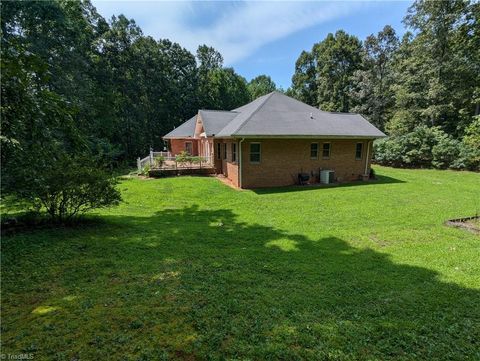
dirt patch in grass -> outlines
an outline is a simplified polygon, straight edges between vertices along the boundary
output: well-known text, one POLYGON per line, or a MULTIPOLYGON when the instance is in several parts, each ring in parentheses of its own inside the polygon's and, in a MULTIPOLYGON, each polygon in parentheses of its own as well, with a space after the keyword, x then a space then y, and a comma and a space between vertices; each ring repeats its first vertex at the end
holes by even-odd
POLYGON ((480 234, 480 216, 474 216, 470 217, 466 217, 457 219, 447 220, 446 225, 459 228, 462 228, 474 233, 479 234, 480 234))

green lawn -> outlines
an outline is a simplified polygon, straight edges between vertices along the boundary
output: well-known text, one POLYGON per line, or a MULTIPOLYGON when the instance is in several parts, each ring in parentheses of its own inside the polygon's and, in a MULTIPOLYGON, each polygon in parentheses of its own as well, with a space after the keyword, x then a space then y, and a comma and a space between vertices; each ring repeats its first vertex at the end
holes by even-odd
POLYGON ((290 188, 237 192, 213 178, 189 177, 152 180, 126 179, 120 185, 125 201, 121 206, 92 216, 96 221, 82 227, 40 230, 15 234, 2 239, 2 353, 33 353, 36 360, 124 360, 197 359, 262 360, 266 359, 369 360, 480 360, 480 237, 464 230, 443 226, 444 221, 450 218, 473 215, 480 210, 480 173, 428 170, 405 170, 375 167, 380 179, 375 183, 326 188, 290 188))

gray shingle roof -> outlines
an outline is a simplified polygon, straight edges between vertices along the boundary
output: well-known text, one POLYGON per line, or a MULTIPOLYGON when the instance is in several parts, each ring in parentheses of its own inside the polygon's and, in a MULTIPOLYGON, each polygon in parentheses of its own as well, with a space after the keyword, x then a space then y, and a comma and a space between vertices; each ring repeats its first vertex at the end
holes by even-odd
POLYGON ((216 136, 232 136, 235 132, 237 130, 251 117, 256 110, 259 109, 272 93, 262 96, 247 104, 234 110, 238 115, 221 130, 216 136))
POLYGON ((196 123, 196 115, 191 118, 164 136, 164 138, 180 138, 193 137, 194 135, 196 123))
MULTIPOLYGON (((385 137, 384 133, 379 130, 359 114, 345 113, 325 112, 275 91, 258 98, 250 103, 231 111, 222 111, 200 110, 199 113, 204 123, 204 128, 208 136, 227 137, 323 137, 353 137, 376 138, 385 137)), ((173 131, 167 134, 164 138, 179 137, 181 132, 193 136, 195 129, 195 120, 190 124, 195 117, 189 120, 173 131)))
POLYGON ((203 110, 199 110, 199 114, 203 122, 204 130, 207 136, 211 136, 216 135, 229 123, 236 117, 239 113, 232 111, 203 110))
POLYGON ((241 113, 216 136, 321 136, 344 137, 384 137, 385 135, 359 114, 326 112, 313 107, 278 92, 272 92, 236 110, 241 113))

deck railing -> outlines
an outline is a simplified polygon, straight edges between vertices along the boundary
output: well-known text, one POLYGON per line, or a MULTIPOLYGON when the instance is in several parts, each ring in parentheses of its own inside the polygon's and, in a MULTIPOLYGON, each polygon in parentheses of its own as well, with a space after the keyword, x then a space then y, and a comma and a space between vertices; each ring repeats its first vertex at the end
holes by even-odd
POLYGON ((213 167, 213 158, 210 156, 196 156, 180 157, 172 155, 170 152, 157 152, 151 151, 149 155, 142 159, 137 157, 137 167, 139 173, 143 172, 147 167, 150 169, 196 169, 209 168, 213 167))

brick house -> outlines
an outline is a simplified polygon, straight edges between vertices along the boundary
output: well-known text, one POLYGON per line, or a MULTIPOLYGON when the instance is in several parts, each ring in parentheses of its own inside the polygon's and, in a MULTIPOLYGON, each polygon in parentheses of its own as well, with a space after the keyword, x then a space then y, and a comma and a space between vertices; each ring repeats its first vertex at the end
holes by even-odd
POLYGON ((169 141, 170 150, 174 155, 185 150, 192 155, 198 155, 211 159, 217 174, 224 174, 236 187, 247 188, 282 186, 296 184, 300 181, 311 183, 318 182, 327 174, 329 181, 343 182, 365 179, 369 176, 373 140, 386 136, 359 114, 326 112, 310 106, 278 92, 272 92, 232 111, 223 111, 201 110, 193 117, 166 135, 164 139, 169 141))

